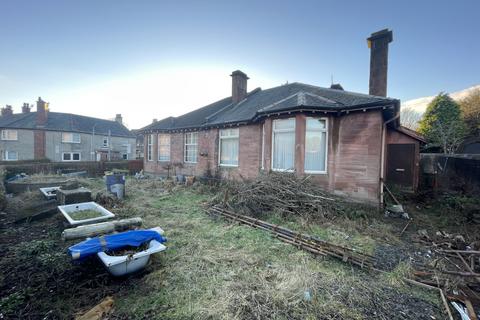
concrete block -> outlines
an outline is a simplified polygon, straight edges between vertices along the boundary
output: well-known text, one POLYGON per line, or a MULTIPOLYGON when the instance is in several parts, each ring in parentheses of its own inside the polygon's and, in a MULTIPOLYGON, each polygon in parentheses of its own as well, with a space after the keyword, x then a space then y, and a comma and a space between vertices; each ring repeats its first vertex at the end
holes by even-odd
POLYGON ((61 189, 57 191, 57 200, 60 205, 74 204, 77 203, 88 202, 92 201, 91 191, 85 188, 77 188, 79 189, 65 190, 61 189))

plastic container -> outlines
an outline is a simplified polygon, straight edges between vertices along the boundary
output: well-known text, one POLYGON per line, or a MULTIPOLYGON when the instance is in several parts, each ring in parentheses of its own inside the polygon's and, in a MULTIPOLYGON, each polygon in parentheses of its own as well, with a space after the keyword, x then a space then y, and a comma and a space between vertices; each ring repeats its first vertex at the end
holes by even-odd
POLYGON ((67 220, 71 226, 75 226, 94 223, 110 219, 116 216, 115 215, 95 202, 85 202, 81 203, 59 206, 57 207, 67 220), (94 210, 100 213, 102 215, 94 218, 79 220, 75 220, 69 215, 72 213, 77 212, 82 210, 94 210))
POLYGON ((49 187, 39 188, 40 192, 44 195, 47 200, 57 199, 56 198, 56 193, 60 188, 60 186, 56 186, 54 187, 49 187))
POLYGON ((116 192, 112 191, 112 186, 115 185, 120 184, 124 186, 125 186, 125 175, 112 173, 111 173, 110 172, 105 175, 105 180, 107 191, 110 192, 114 193, 116 192))
MULTIPOLYGON (((136 272, 144 268, 147 264, 152 254, 166 250, 166 246, 155 240, 151 240, 149 244, 148 249, 131 255, 117 256, 111 256, 103 252, 96 253, 111 275, 115 276, 123 276, 132 273, 136 272)), ((149 229, 154 230, 163 235, 163 231, 160 227, 149 229)))

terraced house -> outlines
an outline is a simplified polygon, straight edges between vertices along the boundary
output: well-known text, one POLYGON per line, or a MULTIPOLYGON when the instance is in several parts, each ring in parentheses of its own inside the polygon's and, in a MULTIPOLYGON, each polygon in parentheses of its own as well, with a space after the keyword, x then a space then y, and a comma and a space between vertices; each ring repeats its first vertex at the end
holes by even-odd
POLYGON ((247 92, 248 75, 238 70, 232 73, 232 94, 228 97, 181 116, 165 118, 142 129, 145 135, 145 153, 144 168, 147 173, 166 176, 174 168, 177 174, 201 176, 216 173, 225 178, 253 178, 263 171, 294 172, 299 175, 309 175, 327 190, 371 202, 382 201, 382 184, 385 179, 413 189, 417 186, 418 174, 419 148, 422 138, 409 130, 400 126, 399 100, 386 97, 387 77, 388 45, 393 40, 391 31, 383 30, 372 35, 367 39, 371 50, 370 95, 345 91, 339 84, 326 88, 296 82, 264 90, 258 88, 247 92))
POLYGON ((36 112, 32 112, 29 104, 23 104, 22 113, 14 114, 11 106, 7 106, 1 109, 0 124, 1 135, 0 146, 1 160, 6 161, 12 161, 42 159, 61 162, 91 161, 129 159, 135 159, 135 137, 122 123, 122 116, 117 113, 116 120, 112 121, 66 113, 50 112, 46 102, 39 97, 36 112))

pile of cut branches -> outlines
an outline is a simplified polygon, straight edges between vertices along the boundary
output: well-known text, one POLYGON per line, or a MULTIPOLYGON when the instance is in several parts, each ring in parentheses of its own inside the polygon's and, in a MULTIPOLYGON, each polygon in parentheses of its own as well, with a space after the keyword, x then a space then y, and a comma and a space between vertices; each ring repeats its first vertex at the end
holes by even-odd
POLYGON ((228 184, 222 199, 217 198, 214 202, 223 204, 237 211, 251 216, 258 217, 267 212, 274 212, 286 216, 296 215, 295 216, 326 218, 342 215, 352 217, 356 217, 360 215, 365 215, 365 207, 357 203, 352 203, 348 202, 344 199, 327 192, 321 188, 313 181, 311 176, 299 177, 291 173, 278 173, 273 172, 266 174, 261 174, 254 181, 233 182, 228 184))

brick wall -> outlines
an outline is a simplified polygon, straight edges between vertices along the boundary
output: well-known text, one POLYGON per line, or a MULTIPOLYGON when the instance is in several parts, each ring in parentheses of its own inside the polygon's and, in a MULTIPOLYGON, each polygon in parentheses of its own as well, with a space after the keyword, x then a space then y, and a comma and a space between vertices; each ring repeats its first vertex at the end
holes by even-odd
POLYGON ((42 159, 46 158, 46 134, 44 130, 34 130, 34 159, 42 159))
MULTIPOLYGON (((342 117, 326 116, 328 123, 328 146, 327 173, 312 175, 312 179, 321 185, 327 190, 351 196, 355 198, 374 202, 378 201, 379 189, 381 146, 381 134, 383 118, 381 111, 351 113, 342 117)), ((239 167, 218 167, 218 128, 199 132, 198 141, 198 164, 187 164, 183 163, 183 133, 175 133, 171 135, 171 163, 182 163, 184 167, 175 170, 179 174, 202 176, 210 169, 212 175, 218 170, 222 177, 232 179, 245 178, 250 179, 256 177, 261 170, 262 164, 262 124, 256 124, 239 127, 239 167)), ((304 175, 305 131, 305 115, 299 114, 295 116, 296 120, 295 166, 297 174, 304 175)), ((263 166, 265 171, 269 171, 271 167, 272 141, 272 119, 268 118, 264 123, 264 145, 263 166)), ((153 151, 154 155, 152 161, 145 160, 145 172, 167 176, 167 171, 164 167, 165 163, 157 161, 157 139, 155 135, 153 151)))

